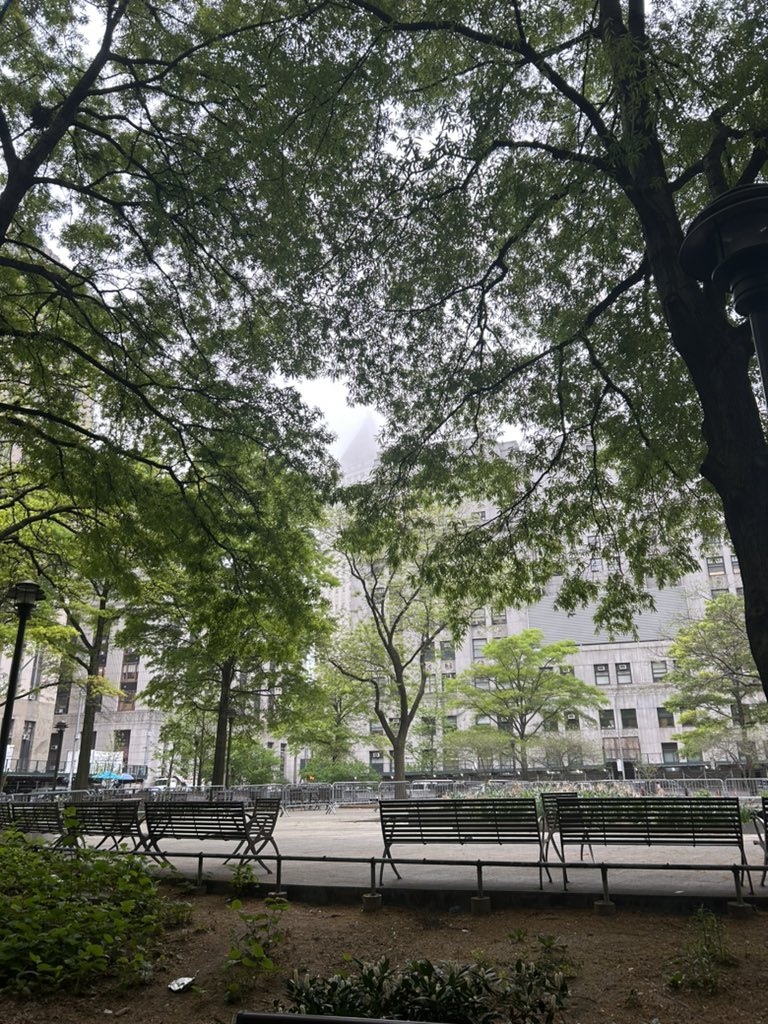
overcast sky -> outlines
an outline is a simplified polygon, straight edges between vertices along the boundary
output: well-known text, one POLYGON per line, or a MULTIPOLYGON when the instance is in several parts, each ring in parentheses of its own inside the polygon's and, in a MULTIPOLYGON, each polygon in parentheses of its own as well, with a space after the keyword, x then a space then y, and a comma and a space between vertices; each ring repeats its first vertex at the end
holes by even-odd
POLYGON ((308 404, 320 408, 324 415, 329 428, 337 437, 331 448, 333 455, 338 458, 347 447, 369 412, 368 408, 363 406, 349 406, 347 398, 347 389, 343 383, 324 378, 295 384, 308 404))

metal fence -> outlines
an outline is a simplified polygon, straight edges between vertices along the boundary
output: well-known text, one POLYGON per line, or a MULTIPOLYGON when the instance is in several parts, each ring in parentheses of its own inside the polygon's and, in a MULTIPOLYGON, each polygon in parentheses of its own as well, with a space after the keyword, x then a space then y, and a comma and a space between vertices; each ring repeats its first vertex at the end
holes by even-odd
POLYGON ((155 790, 138 786, 101 787, 90 790, 70 791, 65 787, 45 788, 5 796, 19 802, 55 799, 140 799, 163 801, 242 801, 250 803, 259 798, 280 799, 286 811, 319 810, 330 811, 343 806, 374 807, 380 799, 443 799, 535 796, 542 792, 573 791, 603 796, 729 796, 752 800, 768 794, 768 780, 762 778, 713 779, 613 780, 586 782, 559 781, 493 780, 488 782, 443 780, 439 779, 398 782, 362 782, 354 780, 332 783, 309 783, 297 785, 270 784, 228 787, 190 787, 155 790))

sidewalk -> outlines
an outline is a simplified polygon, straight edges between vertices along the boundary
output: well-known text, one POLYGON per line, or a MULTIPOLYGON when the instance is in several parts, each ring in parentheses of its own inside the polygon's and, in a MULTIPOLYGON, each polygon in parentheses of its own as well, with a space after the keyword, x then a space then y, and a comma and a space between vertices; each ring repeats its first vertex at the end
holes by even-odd
MULTIPOLYGON (((585 850, 585 860, 578 863, 576 850, 569 850, 567 892, 563 891, 563 875, 559 860, 550 848, 550 882, 545 873, 540 891, 536 852, 531 847, 478 844, 455 846, 431 844, 427 846, 403 845, 392 847, 402 879, 398 880, 389 864, 384 869, 383 885, 379 886, 379 865, 375 869, 376 887, 387 903, 428 905, 441 909, 466 904, 478 889, 477 861, 481 859, 483 888, 493 905, 589 905, 603 897, 600 863, 607 863, 609 894, 617 903, 673 911, 701 905, 724 905, 736 897, 733 867, 739 863, 733 848, 660 846, 594 847, 595 864, 585 850), (439 864, 416 863, 424 859, 447 862, 439 864), (513 860, 517 866, 492 865, 513 860), (715 866, 716 870, 700 870, 705 866, 715 866)), ((273 836, 282 857, 314 858, 318 860, 282 860, 280 887, 293 900, 322 903, 360 901, 363 893, 371 892, 371 858, 380 858, 384 852, 377 809, 357 806, 326 814, 321 811, 296 811, 280 816, 273 836), (331 858, 360 858, 361 863, 341 863, 331 858)), ((195 855, 203 854, 202 877, 212 886, 230 883, 238 863, 209 858, 211 854, 226 855, 232 845, 210 843, 203 850, 193 842, 172 844, 173 850, 195 855)), ((746 877, 742 886, 746 902, 768 910, 768 887, 760 887, 761 871, 752 872, 755 893, 752 897, 746 877)), ((170 858, 171 863, 185 875, 196 878, 200 867, 197 856, 170 858)), ((745 849, 749 864, 762 866, 762 852, 749 833, 745 835, 745 849)), ((255 875, 268 888, 274 888, 277 879, 255 864, 255 875)), ((275 873, 274 853, 269 845, 264 851, 265 861, 275 873)))

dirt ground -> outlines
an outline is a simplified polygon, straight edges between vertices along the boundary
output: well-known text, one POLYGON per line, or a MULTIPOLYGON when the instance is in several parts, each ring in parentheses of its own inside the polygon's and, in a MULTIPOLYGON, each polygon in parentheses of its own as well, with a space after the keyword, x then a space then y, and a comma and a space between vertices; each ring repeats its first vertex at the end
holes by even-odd
MULTIPOLYGON (((243 923, 222 895, 183 896, 193 904, 192 922, 165 934, 153 979, 140 988, 122 989, 115 981, 103 983, 88 993, 33 1002, 0 1001, 0 1023, 9 1024, 88 1024, 113 1020, 133 1024, 229 1024, 237 1009, 272 1010, 285 993, 285 979, 296 968, 325 976, 351 968, 344 955, 373 961, 385 956, 397 962, 416 957, 472 962, 480 959, 504 966, 522 957, 539 960, 553 936, 569 968, 570 997, 562 1021, 571 1024, 768 1024, 764 982, 768 971, 768 916, 756 912, 747 920, 722 919, 724 943, 736 962, 719 971, 719 991, 712 995, 674 980, 696 975, 690 950, 701 940, 702 928, 691 918, 622 911, 611 917, 598 917, 589 910, 499 910, 486 917, 389 908, 365 914, 358 907, 290 905, 280 921, 286 936, 274 949, 275 971, 247 978, 234 1003, 227 1000, 227 990, 235 980, 241 985, 245 976, 226 966, 227 954, 243 935, 243 923), (175 978, 195 975, 194 987, 177 994, 167 986, 175 978)), ((264 905, 254 899, 243 901, 243 908, 257 913, 264 905)))

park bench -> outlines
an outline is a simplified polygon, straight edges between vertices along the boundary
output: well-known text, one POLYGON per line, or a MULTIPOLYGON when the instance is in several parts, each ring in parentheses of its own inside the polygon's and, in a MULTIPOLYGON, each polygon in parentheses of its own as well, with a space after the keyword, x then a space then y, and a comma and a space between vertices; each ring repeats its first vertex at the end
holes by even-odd
POLYGON ((565 798, 576 799, 578 795, 575 791, 561 792, 540 792, 542 833, 544 842, 544 856, 546 861, 550 844, 558 855, 563 860, 561 852, 558 848, 555 836, 559 833, 559 827, 558 800, 565 798))
MULTIPOLYGON (((543 841, 535 799, 522 798, 496 799, 420 800, 381 800, 379 804, 384 847, 383 858, 389 861, 397 877, 401 878, 390 850, 394 844, 460 844, 490 843, 497 844, 532 844, 539 848, 539 888, 543 888, 542 865, 550 881, 551 877, 545 864, 543 841)), ((384 862, 381 863, 380 884, 383 878, 384 862)))
MULTIPOLYGON (((682 798, 640 797, 618 798, 578 798, 559 796, 557 800, 564 890, 567 884, 565 853, 568 844, 588 845, 591 853, 594 845, 630 845, 733 846, 739 849, 741 864, 747 864, 738 798, 682 798)), ((753 891, 751 873, 749 877, 750 890, 753 891)))
POLYGON ((167 840, 199 840, 205 842, 236 842, 236 847, 227 860, 239 857, 241 861, 256 860, 271 874, 270 869, 258 855, 269 843, 278 855, 279 853, 272 835, 280 810, 280 799, 257 799, 249 809, 243 801, 187 802, 148 802, 145 807, 147 840, 147 849, 166 862, 167 840))
POLYGON ((766 826, 768 822, 768 799, 764 795, 761 799, 761 809, 750 812, 756 833, 755 843, 761 847, 763 852, 763 870, 760 883, 762 887, 765 885, 766 874, 768 873, 768 848, 766 834, 766 826))
POLYGON ((100 840, 95 845, 96 850, 107 843, 111 843, 111 848, 117 850, 122 844, 131 842, 131 851, 147 850, 147 837, 141 829, 142 805, 138 800, 119 799, 110 801, 98 800, 68 804, 63 812, 66 831, 77 845, 84 845, 85 837, 96 837, 100 840))
MULTIPOLYGON (((232 1024, 393 1024, 392 1019, 366 1018, 311 1014, 239 1011, 232 1019, 232 1024)), ((412 1022, 399 1019, 396 1024, 414 1024, 412 1022)))
MULTIPOLYGON (((239 1011, 232 1019, 232 1024, 393 1024, 391 1019, 349 1017, 329 1015, 267 1012, 259 1012, 239 1011)), ((399 1019, 396 1024, 414 1024, 412 1022, 399 1019)))
POLYGON ((50 835, 54 837, 52 845, 57 847, 63 842, 65 834, 65 828, 62 817, 60 805, 54 801, 47 802, 21 803, 12 803, 2 804, 3 810, 3 828, 12 827, 20 832, 39 835, 50 835))

